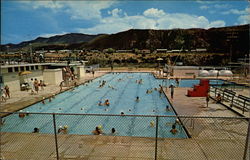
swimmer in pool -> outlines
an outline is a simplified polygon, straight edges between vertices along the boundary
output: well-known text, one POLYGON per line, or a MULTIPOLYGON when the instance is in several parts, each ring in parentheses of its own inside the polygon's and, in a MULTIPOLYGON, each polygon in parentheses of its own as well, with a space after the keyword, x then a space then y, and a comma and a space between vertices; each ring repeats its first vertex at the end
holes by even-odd
POLYGON ((170 131, 172 134, 175 134, 179 131, 176 129, 176 125, 174 124, 173 123, 172 128, 170 131))
POLYGON ((99 101, 98 105, 101 106, 102 106, 102 101, 99 101))
POLYGON ((42 104, 45 104, 45 97, 43 97, 42 102, 42 104))
POLYGON ((139 102, 140 100, 141 99, 137 96, 136 98, 136 102, 139 102))
POLYGON ((151 121, 150 123, 150 127, 152 127, 152 129, 155 125, 154 121, 151 121))
POLYGON ((101 135, 103 133, 101 129, 97 126, 95 130, 94 130, 91 132, 95 135, 101 135))
POLYGON ((34 128, 33 132, 31 133, 39 133, 39 128, 34 128))
POLYGON ((110 105, 110 103, 108 99, 105 100, 105 105, 108 106, 110 105))
POLYGON ((169 105, 166 105, 166 111, 170 111, 169 105))

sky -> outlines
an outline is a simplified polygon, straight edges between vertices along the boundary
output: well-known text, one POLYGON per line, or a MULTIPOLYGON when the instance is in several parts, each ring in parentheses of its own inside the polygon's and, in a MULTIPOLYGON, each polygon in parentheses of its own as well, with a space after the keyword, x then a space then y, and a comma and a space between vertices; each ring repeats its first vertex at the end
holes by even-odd
POLYGON ((109 1, 107 0, 96 1, 84 0, 29 0, 1 0, 1 44, 14 43, 16 44, 25 41, 34 39, 38 37, 47 37, 69 33, 99 34, 104 33, 110 34, 125 31, 131 29, 159 29, 188 28, 206 28, 232 26, 250 23, 250 9, 248 0, 225 0, 219 1, 211 0, 207 1, 201 0, 177 0, 173 1, 169 0, 153 0, 149 1, 137 0, 132 1, 118 0, 109 1))

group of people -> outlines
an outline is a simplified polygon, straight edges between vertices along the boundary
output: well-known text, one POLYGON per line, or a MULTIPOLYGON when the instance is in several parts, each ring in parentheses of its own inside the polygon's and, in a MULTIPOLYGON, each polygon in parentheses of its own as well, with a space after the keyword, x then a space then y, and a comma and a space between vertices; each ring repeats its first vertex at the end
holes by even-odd
POLYGON ((1 88, 0 93, 1 97, 1 101, 6 102, 6 100, 10 98, 10 90, 8 85, 4 85, 6 86, 3 88, 1 88))
MULTIPOLYGON (((54 100, 55 98, 55 94, 51 95, 53 96, 48 97, 48 101, 51 102, 53 98, 54 100)), ((47 98, 43 97, 41 103, 44 104, 45 104, 45 99, 47 98)))
POLYGON ((137 80, 136 79, 136 83, 141 84, 143 83, 143 80, 141 79, 137 80))
MULTIPOLYGON (((97 135, 101 135, 105 134, 102 129, 102 126, 100 125, 98 126, 96 126, 95 130, 92 131, 92 134, 97 135)), ((117 133, 115 129, 116 128, 112 128, 111 131, 111 135, 113 135, 117 133)))
POLYGON ((101 100, 100 100, 98 104, 100 106, 109 106, 110 104, 109 100, 107 98, 103 104, 101 100))
POLYGON ((102 81, 100 81, 100 83, 99 88, 103 87, 106 83, 106 81, 104 80, 102 81))
POLYGON ((35 91, 37 95, 38 94, 39 88, 40 86, 41 90, 44 90, 45 85, 46 86, 43 80, 38 81, 36 78, 34 80, 32 77, 29 83, 29 86, 31 90, 31 94, 35 94, 35 91))

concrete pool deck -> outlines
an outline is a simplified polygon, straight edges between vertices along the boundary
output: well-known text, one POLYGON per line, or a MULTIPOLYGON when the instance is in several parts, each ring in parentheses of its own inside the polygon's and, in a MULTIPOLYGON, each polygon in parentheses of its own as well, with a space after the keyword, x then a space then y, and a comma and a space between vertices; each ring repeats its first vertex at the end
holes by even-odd
MULTIPOLYGON (((187 139, 159 138, 158 143, 157 155, 158 159, 191 159, 195 160, 212 159, 216 160, 227 159, 242 159, 244 151, 247 129, 247 121, 243 119, 227 120, 221 120, 209 118, 199 119, 194 119, 194 124, 193 129, 190 124, 191 119, 187 118, 181 118, 182 122, 190 133, 192 137, 187 139)), ((78 135, 58 135, 58 146, 60 159, 65 160, 128 160, 132 159, 145 160, 153 160, 155 157, 155 138, 125 137, 78 135)), ((1 139, 0 154, 3 159, 14 160, 55 160, 56 156, 54 135, 46 134, 22 133, 5 133, 1 132, 1 139)), ((225 117, 238 117, 238 115, 220 104, 215 104, 211 98, 207 108, 205 98, 193 98, 185 96, 187 88, 175 88, 174 100, 169 99, 174 106, 175 110, 179 115, 198 116, 225 117)), ((1 111, 15 111, 25 106, 39 101, 41 97, 51 95, 59 92, 59 87, 51 85, 37 95, 31 95, 25 91, 12 93, 12 98, 1 104, 1 111)), ((82 82, 87 80, 93 78, 90 73, 82 82)), ((105 74, 105 72, 99 72, 95 77, 105 74)), ((169 98, 169 93, 167 90, 166 94, 169 98)))
MULTIPOLYGON (((11 98, 6 100, 6 102, 1 101, 0 103, 1 107, 0 108, 0 112, 14 112, 24 108, 27 106, 31 105, 40 101, 45 97, 45 98, 50 97, 54 94, 58 94, 72 88, 72 86, 68 87, 63 87, 62 91, 60 93, 60 87, 57 85, 49 85, 45 87, 44 86, 44 90, 39 90, 38 94, 35 94, 31 95, 31 91, 19 91, 11 92, 11 98)), ((101 76, 107 73, 105 72, 96 72, 94 76, 90 73, 86 73, 86 77, 83 79, 78 80, 77 84, 81 84, 87 81, 101 76)))

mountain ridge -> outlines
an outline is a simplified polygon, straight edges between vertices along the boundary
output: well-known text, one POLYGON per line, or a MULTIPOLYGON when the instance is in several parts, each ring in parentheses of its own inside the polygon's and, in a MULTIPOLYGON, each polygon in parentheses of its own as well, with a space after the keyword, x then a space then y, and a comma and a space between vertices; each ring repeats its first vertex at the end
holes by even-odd
MULTIPOLYGON (((248 53, 249 47, 249 24, 245 25, 231 26, 226 27, 203 29, 204 28, 199 28, 181 29, 179 28, 163 30, 143 29, 132 29, 125 31, 120 32, 113 34, 105 34, 91 35, 79 33, 70 33, 63 35, 58 35, 47 38, 39 37, 34 40, 22 42, 18 44, 14 44, 10 45, 9 49, 15 49, 28 48, 30 43, 32 43, 32 47, 37 50, 42 48, 47 49, 96 49, 101 50, 109 48, 118 49, 149 49, 152 51, 159 48, 169 49, 170 50, 177 49, 181 49, 190 50, 198 48, 206 48, 208 52, 222 53, 226 53, 233 52, 233 54, 238 54, 240 55, 248 53)), ((1 49, 6 48, 6 45, 1 45, 1 49)))

